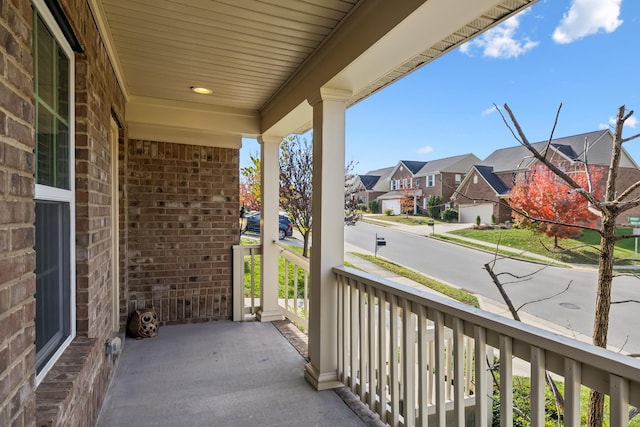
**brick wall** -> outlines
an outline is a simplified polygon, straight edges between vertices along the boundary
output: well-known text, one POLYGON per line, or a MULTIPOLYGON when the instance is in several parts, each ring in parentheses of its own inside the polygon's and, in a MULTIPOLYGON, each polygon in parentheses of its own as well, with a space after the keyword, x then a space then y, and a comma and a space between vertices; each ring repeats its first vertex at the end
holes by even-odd
POLYGON ((33 392, 35 385, 35 328, 34 324, 35 312, 35 254, 33 248, 35 243, 34 226, 34 180, 33 176, 34 160, 34 121, 31 40, 32 14, 29 2, 5 1, 0 3, 0 425, 5 426, 13 425, 20 426, 32 423, 35 415, 35 401, 33 392))
POLYGON ((154 307, 163 323, 176 323, 232 318, 232 259, 231 246, 239 241, 238 205, 239 201, 238 170, 239 150, 134 140, 129 140, 127 157, 128 178, 126 183, 128 204, 128 279, 131 307, 154 307))
POLYGON ((125 99, 118 84, 86 1, 82 0, 61 0, 60 4, 83 50, 75 56, 75 88, 76 104, 75 129, 76 245, 76 317, 77 336, 38 387, 36 394, 37 418, 31 418, 29 424, 37 420, 37 425, 85 426, 94 424, 113 370, 114 358, 105 355, 104 341, 113 334, 112 316, 113 282, 111 239, 113 223, 111 216, 111 182, 118 177, 111 177, 110 119, 113 115, 123 123, 125 99))

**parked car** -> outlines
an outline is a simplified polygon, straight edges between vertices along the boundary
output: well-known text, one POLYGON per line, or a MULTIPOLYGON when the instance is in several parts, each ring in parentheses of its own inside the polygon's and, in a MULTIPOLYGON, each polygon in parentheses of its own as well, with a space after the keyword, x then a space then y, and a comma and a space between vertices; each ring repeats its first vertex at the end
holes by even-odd
MULTIPOLYGON (((281 240, 287 237, 291 237, 293 234, 293 225, 290 219, 285 215, 279 214, 279 239, 281 240)), ((246 216, 246 224, 243 230, 243 233, 247 232, 260 233, 260 221, 261 215, 260 211, 246 216)))

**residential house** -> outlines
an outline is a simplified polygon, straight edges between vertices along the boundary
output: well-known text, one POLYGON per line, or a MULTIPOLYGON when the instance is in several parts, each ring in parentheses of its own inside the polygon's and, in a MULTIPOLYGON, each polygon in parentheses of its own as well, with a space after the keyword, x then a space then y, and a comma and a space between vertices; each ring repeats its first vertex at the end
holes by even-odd
MULTIPOLYGON (((344 267, 343 176, 334 170, 344 163, 345 109, 531 5, 530 0, 424 0, 397 2, 353 0, 334 2, 287 1, 286 6, 259 0, 232 2, 179 0, 146 2, 130 0, 16 0, 0 2, 0 371, 0 425, 92 426, 116 366, 119 344, 129 314, 138 308, 154 308, 162 325, 232 319, 233 302, 242 302, 242 296, 233 298, 233 249, 239 241, 239 152, 242 137, 258 138, 261 144, 262 188, 260 322, 283 318, 278 299, 278 209, 278 145, 284 136, 313 128, 314 248, 310 262, 309 357, 303 375, 317 390, 359 384, 364 395, 366 369, 344 369, 344 362, 358 359, 347 355, 341 338, 375 330, 365 326, 338 315, 346 284, 369 280, 361 289, 381 289, 362 302, 393 295, 393 315, 401 303, 406 325, 413 321, 411 307, 421 308, 417 319, 438 321, 436 336, 443 337, 444 318, 455 321, 456 337, 476 337, 476 360, 483 360, 486 345, 504 348, 511 343, 508 331, 521 330, 513 354, 530 360, 519 352, 525 340, 539 360, 574 349, 571 366, 585 366, 593 379, 601 366, 627 366, 617 377, 637 407, 636 369, 625 360, 603 351, 555 342, 543 332, 482 317, 474 312, 404 290, 401 295, 390 284, 344 267)), ((483 364, 477 363, 477 419, 485 420, 488 406, 483 364)), ((404 419, 410 424, 416 412, 408 400, 414 393, 413 381, 404 386, 404 419)), ((399 424, 398 381, 392 388, 391 423, 399 424)), ((388 362, 379 367, 395 371, 377 375, 380 380, 397 378, 397 363, 388 362)), ((415 352, 397 348, 388 352, 397 362, 398 354, 410 362, 415 352)), ((404 343, 414 343, 414 328, 405 326, 404 343)), ((437 414, 444 422, 444 393, 440 391, 437 414)), ((623 408, 624 394, 612 397, 612 408, 623 408)), ((402 371, 407 378, 416 378, 408 361, 402 371)), ((438 344, 435 351, 442 356, 446 350, 438 344)), ((386 420, 388 405, 379 405, 386 420)), ((511 377, 503 370, 501 382, 511 377)))
POLYGON ((422 189, 422 209, 426 209, 429 197, 440 197, 443 203, 444 207, 449 207, 453 194, 473 165, 479 163, 480 159, 471 153, 428 161, 419 171, 415 177, 416 186, 422 189))
POLYGON ((402 199, 409 197, 413 199, 409 211, 416 214, 419 209, 426 209, 429 197, 440 197, 444 205, 448 204, 455 190, 472 166, 481 160, 472 153, 461 155, 427 161, 400 161, 389 175, 390 187, 390 192, 377 197, 381 202, 382 212, 390 208, 396 214, 402 212, 402 199))
MULTIPOLYGON (((459 222, 475 222, 478 215, 482 223, 489 223, 494 217, 496 222, 503 222, 511 220, 511 210, 509 206, 509 194, 518 175, 525 174, 538 162, 523 145, 496 150, 483 161, 475 165, 457 189, 454 200, 459 212, 459 222)), ((556 165, 569 172, 583 169, 585 163, 602 168, 604 176, 610 164, 613 134, 608 130, 598 130, 590 132, 551 140, 547 157, 556 165)), ((625 189, 635 182, 640 181, 640 168, 623 147, 617 183, 618 192, 625 189)), ((640 216, 640 210, 636 208, 619 218, 619 224, 628 223, 628 216, 640 216)), ((543 150, 548 141, 543 141, 532 144, 538 151, 543 150)))
POLYGON ((379 196, 388 192, 390 188, 389 175, 394 170, 394 166, 370 171, 363 175, 355 175, 353 180, 349 185, 347 197, 347 205, 354 206, 361 204, 369 207, 370 202, 376 200, 379 196))
POLYGON ((381 213, 391 210, 393 214, 408 213, 417 213, 418 206, 418 200, 421 196, 421 190, 414 179, 418 171, 428 162, 401 160, 394 168, 389 175, 389 192, 378 197, 380 204, 381 213), (407 197, 412 199, 412 206, 402 206, 403 202, 407 197))

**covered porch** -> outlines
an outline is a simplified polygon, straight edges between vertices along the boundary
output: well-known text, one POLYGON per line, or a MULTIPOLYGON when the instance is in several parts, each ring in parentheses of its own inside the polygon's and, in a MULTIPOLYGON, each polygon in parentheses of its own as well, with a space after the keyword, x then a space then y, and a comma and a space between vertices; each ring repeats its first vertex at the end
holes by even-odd
MULTIPOLYGON (((346 109, 530 6, 536 0, 287 0, 156 0, 36 0, 1 3, 0 25, 7 30, 0 57, 7 65, 0 79, 6 94, 0 113, 6 135, 0 135, 0 174, 7 186, 0 196, 6 224, 0 236, 13 245, 2 254, 0 333, 1 425, 93 426, 111 382, 101 426, 144 423, 144 411, 156 414, 155 425, 300 425, 301 416, 313 425, 360 425, 361 421, 329 389, 346 388, 390 426, 491 424, 493 382, 486 363, 500 358, 500 389, 511 390, 513 356, 530 363, 532 425, 544 426, 544 370, 563 377, 566 385, 565 426, 580 426, 580 385, 587 385, 611 396, 611 426, 625 426, 628 405, 640 405, 640 365, 634 360, 516 323, 344 267, 344 166, 346 109), (278 148, 284 136, 313 130, 313 247, 311 259, 302 259, 278 245, 279 177, 278 148), (261 143, 261 241, 253 247, 240 246, 238 168, 242 138, 255 138, 261 143), (128 316, 138 308, 155 308, 162 325, 160 337, 139 341, 126 340, 123 354, 118 350, 128 316), (286 317, 304 326, 308 335, 308 355, 303 360, 269 323, 286 317), (55 278, 59 299, 36 290, 37 267, 63 247, 54 266, 64 272, 55 278), (34 219, 35 204, 60 206, 60 222, 43 223, 34 219), (36 165, 68 171, 62 180, 34 184, 36 165), (245 262, 260 256, 260 278, 244 281, 245 262), (43 312, 60 321, 51 346, 39 343, 49 332, 43 312), (295 281, 279 284, 280 258, 291 264, 295 281), (53 109, 67 133, 37 122, 53 109), (57 98, 34 101, 38 89, 45 95, 53 85, 46 77, 56 76, 57 98), (52 226, 58 231, 49 245, 34 245, 48 233, 52 226), (252 314, 254 323, 230 322, 252 314), (243 408, 247 395, 252 397, 252 411, 243 408)), ((513 401, 507 392, 500 398, 501 425, 512 425, 513 401)))

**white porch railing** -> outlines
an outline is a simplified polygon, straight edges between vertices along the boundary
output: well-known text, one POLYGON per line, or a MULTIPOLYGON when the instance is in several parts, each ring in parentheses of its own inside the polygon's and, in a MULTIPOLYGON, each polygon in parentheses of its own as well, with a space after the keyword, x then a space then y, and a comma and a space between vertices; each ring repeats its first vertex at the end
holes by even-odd
MULTIPOLYGON (((474 308, 345 267, 335 267, 338 292, 336 304, 338 351, 338 374, 341 381, 386 422, 393 426, 436 425, 491 425, 493 381, 488 365, 499 359, 500 422, 503 427, 513 425, 513 366, 516 359, 526 362, 524 375, 530 377, 531 426, 545 426, 545 370, 564 380, 564 426, 581 425, 580 389, 583 385, 610 396, 610 426, 628 426, 628 407, 640 405, 640 361, 474 308)), ((274 250, 280 250, 285 268, 279 294, 279 302, 284 315, 307 328, 309 287, 308 260, 275 244, 274 250)), ((260 245, 234 247, 234 320, 243 320, 237 313, 255 313, 259 308, 261 286, 256 274, 257 257, 261 254, 260 245), (249 274, 245 285, 245 269, 249 274)))
POLYGON ((283 291, 279 295, 279 303, 284 315, 294 323, 308 330, 309 296, 309 259, 302 256, 290 250, 283 246, 278 245, 284 264, 283 291))
POLYGON ((244 320, 246 315, 255 315, 261 306, 260 299, 261 285, 259 279, 259 261, 262 254, 262 245, 233 245, 233 321, 240 321, 244 320))
POLYGON ((530 362, 531 394, 531 426, 543 426, 545 415, 545 369, 564 378, 565 390, 564 426, 580 426, 580 385, 587 386, 610 396, 610 426, 628 426, 628 406, 640 406, 640 362, 631 358, 436 296, 345 267, 335 267, 334 271, 338 282, 338 372, 340 380, 392 426, 427 426, 427 415, 433 412, 436 420, 429 419, 429 425, 467 425, 472 417, 476 425, 491 425, 491 397, 493 385, 488 374, 488 362, 493 363, 494 352, 499 359, 500 420, 501 426, 511 426, 513 422, 513 358, 530 362), (465 408, 475 396, 475 410, 469 418, 465 413, 465 408))
MULTIPOLYGON (((282 275, 278 288, 278 299, 280 308, 284 316, 290 319, 293 323, 306 329, 308 328, 309 293, 309 260, 279 244, 274 243, 274 248, 279 251, 283 264, 281 269, 282 275)), ((235 245, 233 249, 233 274, 234 278, 233 289, 234 300, 233 307, 233 321, 239 321, 244 320, 246 315, 254 315, 261 309, 262 293, 262 286, 259 273, 260 258, 262 254, 262 245, 235 245)))

